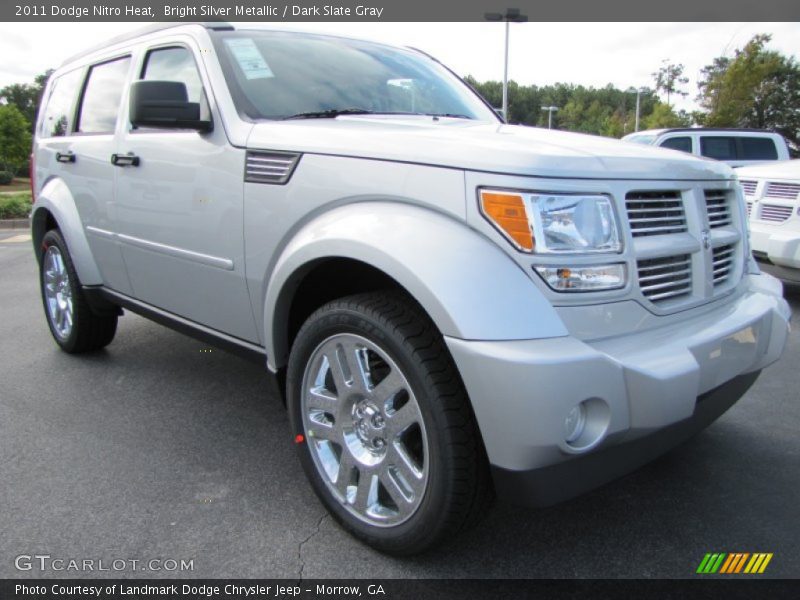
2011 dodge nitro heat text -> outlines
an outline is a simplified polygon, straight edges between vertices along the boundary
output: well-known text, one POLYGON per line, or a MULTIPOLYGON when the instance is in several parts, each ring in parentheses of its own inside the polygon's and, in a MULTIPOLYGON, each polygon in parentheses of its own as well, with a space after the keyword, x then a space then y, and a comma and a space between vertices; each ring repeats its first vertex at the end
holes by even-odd
POLYGON ((300 460, 315 491, 341 525, 376 548, 401 555, 424 550, 481 517, 492 494, 539 506, 571 497, 634 469, 709 424, 743 395, 762 369, 779 358, 787 338, 789 311, 779 281, 760 273, 748 246, 742 189, 727 165, 616 140, 503 124, 493 109, 441 64, 418 51, 331 36, 235 28, 219 23, 163 25, 104 44, 69 60, 53 74, 44 95, 35 136, 32 229, 47 323, 58 345, 72 354, 99 349, 111 343, 122 307, 256 358, 275 374, 285 394, 300 460))

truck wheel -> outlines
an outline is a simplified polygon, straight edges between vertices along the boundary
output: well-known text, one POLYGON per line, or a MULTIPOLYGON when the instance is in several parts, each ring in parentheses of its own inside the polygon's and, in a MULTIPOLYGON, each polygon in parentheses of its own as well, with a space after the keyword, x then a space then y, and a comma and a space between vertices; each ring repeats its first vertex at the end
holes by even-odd
POLYGON ((79 353, 100 349, 109 344, 114 337, 117 325, 117 315, 99 316, 93 313, 84 295, 65 242, 59 231, 54 229, 47 232, 42 241, 40 268, 40 285, 44 309, 50 330, 57 344, 65 351, 71 353, 79 353))
POLYGON ((492 496, 486 455, 463 384, 439 332, 421 308, 401 293, 379 292, 351 296, 328 303, 311 315, 297 335, 291 351, 287 375, 289 412, 301 462, 314 490, 333 516, 351 533, 380 551, 400 555, 419 553, 448 538, 483 514, 492 496))

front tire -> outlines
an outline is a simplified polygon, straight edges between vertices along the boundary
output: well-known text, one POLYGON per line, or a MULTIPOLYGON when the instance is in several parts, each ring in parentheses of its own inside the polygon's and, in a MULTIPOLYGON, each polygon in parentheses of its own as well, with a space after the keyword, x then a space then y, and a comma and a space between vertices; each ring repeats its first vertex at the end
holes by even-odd
POLYGON ((48 326, 57 344, 67 353, 79 353, 97 350, 106 346, 113 340, 117 326, 117 315, 98 315, 93 313, 86 299, 63 237, 56 228, 47 232, 42 240, 40 263, 40 282, 41 294, 48 326))
POLYGON ((477 520, 492 497, 486 457, 463 385, 439 332, 418 305, 400 293, 382 292, 356 295, 330 302, 312 314, 298 333, 290 355, 287 382, 289 411, 302 465, 314 489, 333 516, 352 534, 379 550, 398 555, 415 554, 436 545, 477 520))

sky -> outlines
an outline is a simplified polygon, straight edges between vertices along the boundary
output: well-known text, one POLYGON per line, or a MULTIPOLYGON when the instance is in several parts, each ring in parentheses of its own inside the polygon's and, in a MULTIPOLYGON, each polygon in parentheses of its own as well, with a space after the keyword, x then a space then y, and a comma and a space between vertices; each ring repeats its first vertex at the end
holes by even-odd
MULTIPOLYGON (((560 82, 602 87, 610 83, 619 88, 653 86, 652 73, 658 69, 664 59, 685 65, 685 74, 690 80, 684 89, 690 93, 686 99, 672 99, 676 109, 695 109, 696 84, 701 68, 718 56, 731 54, 757 33, 771 33, 773 37, 770 48, 800 59, 800 23, 544 23, 530 22, 511 25, 509 77, 521 84, 545 85, 560 82)), ((273 23, 268 26, 273 28, 328 32, 416 47, 433 55, 460 75, 472 75, 479 80, 502 80, 504 27, 503 23, 273 23)), ((65 58, 121 33, 143 27, 141 23, 2 23, 0 27, 0 87, 13 83, 31 82, 36 74, 59 65, 65 58)))

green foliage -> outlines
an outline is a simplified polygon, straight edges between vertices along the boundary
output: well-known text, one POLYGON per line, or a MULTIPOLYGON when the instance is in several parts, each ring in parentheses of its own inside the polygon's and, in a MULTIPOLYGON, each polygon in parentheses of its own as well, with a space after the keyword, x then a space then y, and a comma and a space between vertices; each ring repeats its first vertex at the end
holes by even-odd
POLYGON ((13 182, 14 174, 10 172, 6 171, 0 171, 0 185, 9 185, 13 182))
POLYGON ((15 105, 0 105, 0 169, 14 173, 23 165, 30 155, 32 139, 29 122, 15 105))
POLYGON ((7 104, 16 106, 28 122, 32 128, 35 124, 41 98, 46 84, 53 71, 49 70, 36 77, 33 84, 12 84, 0 89, 0 100, 7 104))
MULTIPOLYGON (((596 88, 564 83, 540 87, 534 85, 522 86, 513 81, 509 81, 509 122, 544 127, 548 126, 548 112, 542 110, 542 106, 557 106, 560 110, 553 115, 553 128, 619 138, 635 130, 636 90, 621 90, 611 85, 601 88, 596 88)), ((671 114, 674 120, 683 125, 688 117, 684 118, 674 113, 668 106, 661 103, 653 90, 645 89, 640 96, 640 129, 644 129, 646 120, 656 107, 663 107, 661 121, 671 114)), ((493 106, 500 107, 502 100, 502 83, 497 81, 479 82, 468 75, 466 81, 493 106)))
POLYGON ((757 34, 743 48, 736 50, 733 58, 719 57, 702 70, 702 76, 698 85, 700 92, 698 100, 707 113, 704 123, 708 126, 725 127, 745 127, 776 130, 796 146, 800 143, 800 66, 794 57, 788 57, 766 48, 772 36, 765 34, 757 34))
POLYGON ((683 74, 685 68, 683 64, 674 64, 669 62, 669 59, 664 59, 658 71, 652 73, 657 91, 666 93, 667 99, 667 105, 670 105, 670 99, 673 93, 684 97, 688 95, 688 92, 682 91, 679 86, 684 85, 690 81, 683 74))
POLYGON ((652 129, 682 127, 688 127, 691 123, 691 118, 683 111, 676 113, 669 105, 660 103, 654 107, 654 111, 643 120, 643 129, 652 129))
POLYGON ((30 193, 22 193, 18 194, 0 195, 0 219, 8 219, 27 218, 31 210, 31 198, 30 193))

